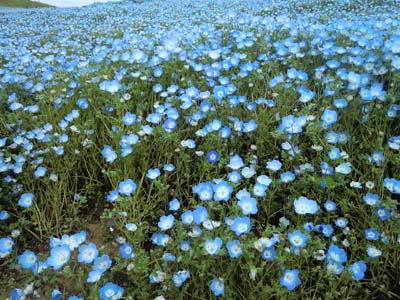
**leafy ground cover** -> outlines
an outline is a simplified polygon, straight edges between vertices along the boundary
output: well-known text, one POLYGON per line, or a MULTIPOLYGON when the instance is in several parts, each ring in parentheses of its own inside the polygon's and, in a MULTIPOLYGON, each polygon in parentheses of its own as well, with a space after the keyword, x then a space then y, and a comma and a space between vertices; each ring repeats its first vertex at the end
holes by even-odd
POLYGON ((8 7, 27 8, 47 7, 51 7, 52 6, 39 2, 38 2, 27 0, 16 0, 10 1, 4 0, 0 0, 0 7, 8 7))
POLYGON ((20 299, 348 299, 400 299, 400 226, 399 222, 400 166, 400 86, 400 38, 398 1, 186 1, 154 1, 142 3, 125 2, 95 5, 79 9, 25 10, 0 12, 0 268, 1 298, 20 299))

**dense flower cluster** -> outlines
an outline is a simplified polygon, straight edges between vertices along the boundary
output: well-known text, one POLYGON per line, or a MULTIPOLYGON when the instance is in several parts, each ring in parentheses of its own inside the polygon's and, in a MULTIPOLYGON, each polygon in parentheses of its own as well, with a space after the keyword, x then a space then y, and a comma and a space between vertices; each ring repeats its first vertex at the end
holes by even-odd
MULTIPOLYGON (((52 222, 65 222, 63 212, 76 214, 80 207, 96 207, 100 198, 109 231, 116 232, 117 255, 111 256, 103 246, 88 239, 84 223, 80 232, 50 238, 49 255, 15 247, 23 238, 14 230, 0 235, 0 260, 15 256, 15 269, 39 276, 47 272, 61 273, 69 264, 80 267, 88 285, 98 284, 97 293, 100 300, 122 299, 126 295, 140 289, 123 280, 111 282, 112 273, 126 271, 125 277, 136 276, 150 286, 146 291, 154 299, 166 299, 156 294, 188 289, 192 282, 205 285, 212 296, 233 298, 235 272, 247 271, 252 282, 258 277, 286 292, 296 290, 307 281, 308 265, 323 267, 323 276, 340 276, 347 273, 354 282, 365 279, 381 257, 400 248, 398 202, 400 191, 399 157, 400 146, 399 127, 400 93, 393 83, 400 80, 400 10, 389 5, 344 1, 298 1, 183 1, 154 1, 143 3, 126 2, 96 5, 79 10, 36 10, 32 25, 30 11, 0 12, 0 25, 8 24, 10 30, 0 32, 0 127, 0 198, 9 200, 0 203, 0 223, 9 225, 20 220, 36 236, 42 236, 52 222), (265 279, 264 271, 274 275, 265 279)), ((11 291, 11 300, 21 300, 37 292, 33 284, 24 289, 17 287, 11 291)), ((51 291, 51 299, 84 299, 55 289, 51 291)))

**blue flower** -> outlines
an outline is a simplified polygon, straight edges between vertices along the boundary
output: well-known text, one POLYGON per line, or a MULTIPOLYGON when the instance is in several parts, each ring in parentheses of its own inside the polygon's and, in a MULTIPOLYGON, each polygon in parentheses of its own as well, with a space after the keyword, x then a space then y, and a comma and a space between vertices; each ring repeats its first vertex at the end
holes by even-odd
POLYGON ((7 255, 11 253, 12 250, 14 245, 14 241, 13 239, 9 237, 4 237, 6 238, 0 238, 0 258, 6 257, 7 255))
POLYGON ((264 248, 261 253, 261 256, 263 260, 268 261, 274 261, 274 260, 276 256, 276 251, 274 246, 270 246, 268 247, 264 247, 264 248))
POLYGON ((234 184, 238 184, 240 182, 241 178, 241 177, 240 173, 236 171, 233 171, 227 174, 228 180, 230 182, 234 184))
POLYGON ((78 262, 88 264, 92 263, 97 257, 99 252, 98 251, 95 244, 94 243, 90 243, 87 245, 83 245, 79 246, 78 262))
POLYGON ((212 150, 207 153, 207 159, 210 163, 214 163, 218 162, 219 158, 219 155, 217 151, 213 150, 212 150))
POLYGON ((347 260, 347 255, 344 249, 340 248, 335 245, 331 245, 329 248, 327 253, 326 256, 328 262, 336 262, 334 263, 342 264, 346 262, 347 260))
POLYGON ((217 184, 216 183, 213 187, 214 195, 214 200, 217 201, 228 201, 230 198, 231 194, 233 191, 233 189, 226 181, 222 180, 217 184))
POLYGON ((280 179, 282 183, 289 183, 295 180, 296 176, 293 172, 289 171, 285 172, 280 175, 280 179))
POLYGON ((242 158, 237 154, 234 155, 230 157, 230 161, 228 165, 227 166, 232 169, 235 170, 237 170, 243 167, 244 165, 242 158))
POLYGON ((31 206, 32 206, 33 202, 34 195, 31 193, 25 193, 23 194, 22 194, 18 202, 18 205, 22 207, 27 208, 31 206))
POLYGON ((194 218, 193 213, 191 210, 188 210, 183 213, 182 212, 181 218, 182 224, 186 225, 190 225, 194 222, 194 218))
POLYGON ((303 196, 302 196, 295 200, 294 201, 295 212, 301 215, 310 214, 314 214, 319 210, 319 206, 317 202, 313 200, 311 200, 303 196))
POLYGON ((301 281, 299 277, 299 270, 297 269, 294 269, 290 270, 285 270, 284 274, 283 275, 280 279, 280 283, 290 291, 294 290, 295 288, 301 284, 301 281))
POLYGON ((34 175, 37 178, 44 177, 46 173, 47 169, 44 167, 39 167, 35 170, 34 175))
POLYGON ((348 222, 348 220, 347 219, 343 217, 340 217, 336 219, 335 224, 337 226, 340 228, 345 228, 347 226, 348 222))
POLYGON ((62 267, 67 263, 68 263, 71 255, 71 251, 69 246, 65 245, 59 245, 61 246, 56 246, 50 249, 50 255, 47 260, 47 265, 51 267, 53 267, 54 270, 58 270, 62 267))
POLYGON ((61 300, 62 293, 58 290, 53 290, 51 295, 52 299, 53 300, 61 300))
POLYGON ((378 207, 375 211, 375 215, 382 221, 384 221, 388 219, 391 215, 390 211, 383 207, 378 207))
POLYGON ((323 121, 322 125, 325 126, 329 126, 333 124, 337 121, 337 112, 333 110, 325 109, 325 110, 322 116, 321 115, 321 120, 323 121))
POLYGON ((134 248, 130 243, 125 243, 120 247, 119 251, 122 258, 126 259, 130 258, 134 258, 135 257, 134 248))
POLYGON ((375 241, 379 240, 379 235, 380 235, 378 231, 374 228, 370 228, 365 230, 365 237, 366 239, 371 241, 375 241))
POLYGON ((119 187, 119 193, 124 195, 129 196, 135 191, 137 187, 136 185, 132 179, 127 179, 127 180, 120 182, 119 187))
POLYGON ((308 239, 308 235, 307 234, 303 234, 300 230, 296 230, 288 234, 288 238, 290 243, 293 248, 304 248, 308 239))
POLYGON ((102 255, 101 257, 97 257, 94 261, 93 266, 93 271, 99 271, 99 272, 103 273, 111 267, 112 262, 108 255, 102 255))
POLYGON ((257 206, 257 201, 255 198, 249 197, 242 197, 238 203, 238 206, 242 209, 242 213, 245 215, 252 214, 257 214, 258 211, 257 206))
POLYGON ((208 212, 206 208, 202 206, 198 206, 193 212, 193 219, 194 223, 198 225, 204 222, 208 219, 208 212))
POLYGON ((118 157, 116 153, 111 146, 107 145, 105 145, 101 153, 106 160, 106 162, 110 163, 114 162, 117 157, 118 157))
POLYGON ((211 281, 210 288, 211 290, 215 296, 220 296, 224 294, 224 280, 221 278, 215 278, 211 281))
POLYGON ((152 243, 158 246, 162 247, 166 247, 168 243, 171 239, 171 238, 168 234, 154 233, 153 234, 151 238, 152 243))
POLYGON ((169 202, 169 210, 171 211, 175 211, 179 210, 180 206, 180 203, 178 199, 176 198, 175 198, 169 202))
POLYGON ((191 248, 190 241, 186 241, 182 240, 180 243, 180 248, 181 250, 187 252, 188 250, 189 252, 191 248))
POLYGON ((18 257, 18 262, 22 267, 24 269, 33 269, 37 263, 38 261, 37 257, 35 253, 29 250, 26 250, 24 253, 19 256, 18 257))
POLYGON ((253 187, 253 191, 252 191, 254 196, 257 197, 265 197, 266 193, 266 192, 268 188, 265 184, 262 184, 257 182, 253 187))
POLYGON ((360 261, 362 260, 356 262, 350 266, 350 270, 352 274, 352 278, 356 280, 361 280, 364 278, 366 270, 367 270, 367 266, 364 261, 360 261))
POLYGON ((163 171, 168 172, 173 172, 175 170, 175 166, 174 165, 170 163, 171 164, 165 164, 163 167, 163 171))
POLYGON ((177 287, 181 287, 184 282, 188 279, 190 278, 190 272, 186 270, 180 270, 172 276, 172 280, 175 286, 177 287))
POLYGON ((158 223, 158 227, 163 231, 165 231, 173 227, 175 218, 174 217, 174 216, 170 214, 171 215, 165 216, 160 217, 160 219, 158 223))
POLYGON ((344 174, 346 175, 351 173, 352 169, 351 168, 351 164, 347 162, 346 163, 342 163, 335 168, 335 170, 337 173, 344 174))
POLYGON ((328 200, 324 203, 324 207, 327 212, 331 212, 336 210, 336 203, 331 200, 328 200))
POLYGON ((328 155, 329 159, 332 160, 336 160, 341 158, 341 152, 339 148, 333 148, 329 150, 328 155))
POLYGON ((218 237, 213 240, 207 240, 204 245, 204 248, 207 254, 212 255, 217 255, 223 243, 221 238, 218 237))
POLYGON ((172 118, 168 118, 168 120, 167 118, 163 124, 163 128, 168 132, 172 132, 175 128, 176 130, 177 125, 177 121, 176 120, 172 118))
POLYGON ((239 240, 234 240, 232 241, 228 241, 226 245, 226 247, 228 251, 229 256, 234 259, 240 257, 243 253, 243 251, 241 247, 242 246, 239 240))
POLYGON ((268 161, 266 165, 266 168, 274 172, 275 172, 281 169, 282 165, 282 163, 278 160, 270 160, 272 161, 268 161))
POLYGON ((98 270, 94 270, 90 272, 89 273, 86 281, 87 283, 91 283, 98 282, 99 281, 103 273, 102 271, 98 270))
POLYGON ((236 235, 239 236, 243 234, 246 234, 250 232, 251 228, 250 218, 246 217, 236 217, 233 221, 231 225, 230 224, 230 229, 235 232, 236 235))
POLYGON ((161 173, 159 169, 157 168, 152 168, 154 169, 149 169, 146 174, 146 176, 148 179, 153 180, 160 176, 161 173))
POLYGON ((136 118, 137 118, 136 114, 130 113, 131 112, 126 112, 122 119, 123 123, 127 126, 129 126, 135 123, 136 122, 136 118))
POLYGON ((124 294, 124 289, 121 287, 113 283, 109 282, 107 282, 104 286, 100 288, 99 292, 100 298, 100 300, 118 300, 122 298, 124 294))

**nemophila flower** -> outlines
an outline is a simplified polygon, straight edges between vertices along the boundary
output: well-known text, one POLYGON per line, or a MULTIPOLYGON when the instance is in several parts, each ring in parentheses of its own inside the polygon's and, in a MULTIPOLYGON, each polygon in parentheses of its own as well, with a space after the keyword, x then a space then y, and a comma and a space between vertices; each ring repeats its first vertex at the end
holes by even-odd
POLYGON ((190 277, 190 272, 186 270, 180 270, 172 276, 172 280, 175 286, 177 287, 181 287, 183 283, 187 281, 190 277))
POLYGON ((339 134, 335 133, 337 132, 331 131, 329 132, 325 135, 325 139, 327 142, 327 143, 331 144, 335 144, 339 142, 339 134))
POLYGON ((168 262, 172 262, 176 261, 176 256, 172 255, 173 254, 166 252, 168 253, 164 253, 162 257, 163 261, 168 262))
POLYGON ((280 175, 280 179, 282 183, 289 183, 295 180, 296 176, 293 172, 289 171, 285 172, 280 175))
POLYGON ((363 196, 363 200, 367 205, 372 206, 378 206, 381 202, 379 195, 370 193, 367 193, 367 194, 363 196))
POLYGON ((204 248, 207 254, 212 255, 217 255, 223 243, 221 238, 218 237, 212 240, 207 240, 204 245, 204 248))
POLYGON ((123 123, 127 126, 129 126, 135 123, 137 118, 136 114, 130 113, 131 112, 126 112, 122 119, 123 123))
POLYGON ((167 118, 163 124, 163 128, 168 132, 171 132, 176 129, 177 125, 177 121, 176 120, 172 118, 168 118, 168 120, 167 118))
POLYGON ((266 185, 260 183, 256 183, 253 187, 253 195, 256 197, 264 197, 268 188, 266 185))
POLYGON ((193 222, 198 225, 204 222, 208 219, 208 212, 206 208, 202 206, 198 206, 193 212, 193 222))
POLYGON ((101 257, 97 256, 99 257, 95 258, 93 265, 93 271, 98 271, 103 273, 108 270, 111 266, 112 262, 108 255, 102 255, 101 257))
POLYGON ((340 263, 338 263, 334 261, 331 260, 327 262, 327 266, 326 267, 328 272, 336 275, 340 275, 343 271, 344 270, 344 266, 340 263))
POLYGON ((99 252, 98 251, 95 244, 94 243, 90 243, 87 245, 83 245, 79 246, 79 253, 77 258, 78 260, 78 262, 88 264, 92 263, 97 257, 99 252))
POLYGON ((317 202, 313 200, 311 200, 303 196, 302 196, 295 200, 294 201, 295 212, 301 215, 310 214, 314 214, 319 210, 319 206, 317 202))
POLYGON ((146 176, 148 179, 153 180, 160 176, 161 174, 160 170, 157 168, 152 168, 147 171, 146 176))
POLYGON ((92 270, 94 271, 90 271, 87 278, 86 282, 88 283, 92 283, 97 282, 99 281, 103 273, 102 271, 96 270, 92 270))
POLYGON ((337 226, 340 228, 345 228, 347 226, 348 222, 348 220, 347 219, 343 217, 340 217, 336 219, 335 224, 337 226))
POLYGON ((191 248, 190 241, 186 241, 182 240, 180 243, 180 250, 187 252, 190 251, 191 248))
POLYGON ((4 221, 8 219, 9 218, 9 214, 6 210, 2 210, 1 212, 0 210, 0 221, 4 221))
POLYGON ((81 98, 77 100, 75 104, 80 108, 83 110, 87 109, 89 105, 88 100, 85 98, 81 98))
POLYGON ((272 183, 272 179, 269 176, 265 175, 262 175, 258 176, 256 180, 256 185, 257 183, 260 184, 265 185, 267 187, 272 183))
POLYGON ((268 161, 266 165, 266 168, 274 172, 275 172, 281 169, 282 165, 282 163, 278 160, 270 160, 272 161, 268 161))
POLYGON ((375 241, 379 240, 379 232, 374 228, 370 228, 365 230, 365 237, 366 239, 371 241, 375 241))
POLYGON ((336 160, 341 158, 341 152, 339 148, 333 148, 328 151, 328 156, 330 160, 336 160))
POLYGON ((318 232, 323 234, 325 237, 329 237, 333 234, 334 230, 334 229, 331 225, 327 224, 319 224, 314 227, 314 230, 318 232))
POLYGON ((331 245, 328 250, 327 255, 326 253, 326 258, 328 262, 333 262, 341 264, 345 263, 347 260, 347 255, 344 249, 340 248, 335 245, 331 245))
POLYGON ((119 192, 117 190, 113 190, 115 191, 112 191, 107 195, 106 200, 111 203, 116 202, 119 196, 119 192))
POLYGON ((252 167, 243 167, 241 171, 241 175, 245 178, 250 178, 255 175, 256 172, 254 168, 252 167))
POLYGON ((44 167, 39 167, 35 170, 34 175, 37 179, 38 178, 44 177, 46 173, 47 169, 44 167))
POLYGON ((25 193, 23 194, 22 194, 18 202, 18 205, 24 208, 28 208, 28 207, 32 206, 34 197, 35 196, 31 193, 25 193))
POLYGON ((218 162, 219 158, 219 155, 217 151, 213 150, 212 150, 207 153, 207 159, 210 163, 214 163, 218 162))
POLYGON ((361 280, 365 277, 365 273, 367 270, 367 266, 364 261, 360 261, 362 260, 356 262, 350 266, 350 270, 352 274, 352 278, 356 280, 361 280))
POLYGON ((385 221, 390 218, 391 214, 391 212, 385 208, 383 207, 378 207, 375 211, 375 216, 377 216, 381 221, 385 221))
POLYGON ((284 274, 283 275, 280 279, 280 284, 287 288, 290 291, 294 290, 295 288, 301 284, 301 281, 299 277, 299 270, 297 269, 293 269, 291 270, 285 270, 284 274))
POLYGON ((50 249, 50 255, 47 259, 47 265, 51 267, 55 270, 59 270, 62 267, 67 263, 68 263, 71 255, 71 251, 69 246, 65 245, 59 245, 61 246, 56 246, 50 249))
POLYGON ((126 259, 130 258, 134 258, 135 257, 134 248, 130 243, 124 243, 120 248, 119 250, 121 257, 126 259))
POLYGON ((180 206, 180 203, 178 199, 176 198, 175 198, 169 202, 169 210, 171 211, 175 211, 179 210, 180 206))
POLYGON ((214 194, 214 187, 212 183, 210 182, 202 182, 204 183, 200 183, 197 185, 192 187, 192 191, 193 193, 198 195, 201 201, 208 201, 212 199, 214 194))
POLYGON ((274 261, 277 254, 275 248, 276 247, 270 246, 268 247, 264 247, 261 253, 261 258, 266 261, 274 261))
POLYGON ((327 212, 331 212, 336 210, 336 203, 331 200, 328 200, 324 203, 324 207, 327 212))
POLYGON ((213 199, 216 201, 228 201, 230 198, 231 194, 233 191, 233 189, 226 181, 222 180, 221 181, 213 186, 214 195, 213 199))
POLYGON ((235 240, 231 241, 228 241, 226 245, 227 250, 230 257, 235 259, 239 257, 243 254, 243 251, 241 247, 242 246, 239 240, 235 240))
POLYGON ((230 161, 228 165, 227 165, 230 169, 235 170, 237 170, 243 167, 244 165, 244 163, 241 157, 237 154, 234 155, 230 157, 230 161))
POLYGON ((239 236, 243 234, 246 234, 250 232, 251 228, 250 218, 246 217, 236 217, 233 221, 231 225, 230 224, 230 229, 235 232, 236 235, 239 236))
POLYGON ((400 180, 399 180, 392 178, 384 178, 384 187, 390 192, 394 194, 400 194, 400 180))
POLYGON ((290 243, 292 247, 297 248, 304 248, 308 239, 308 235, 307 234, 303 234, 300 230, 296 230, 288 234, 288 238, 290 243))
POLYGON ((126 196, 131 196, 131 194, 135 191, 137 187, 135 183, 132 179, 128 179, 119 183, 119 187, 118 192, 126 196))
POLYGON ((117 157, 118 157, 116 153, 111 146, 107 145, 105 145, 101 153, 106 160, 106 162, 110 163, 114 162, 117 157))
POLYGON ((335 168, 336 173, 344 174, 346 175, 351 173, 352 169, 352 167, 350 163, 346 162, 347 163, 342 163, 335 168))
POLYGON ((121 85, 117 80, 109 81, 106 80, 101 83, 100 82, 99 88, 104 91, 110 93, 114 94, 120 90, 122 86, 121 85))
POLYGON ((152 234, 151 240, 153 244, 162 247, 166 247, 169 242, 171 239, 171 238, 168 234, 154 233, 152 234))
POLYGON ((15 288, 11 291, 10 298, 11 296, 11 300, 22 300, 26 299, 25 297, 25 293, 21 289, 15 288))
POLYGON ((163 171, 168 172, 173 172, 175 170, 175 166, 174 165, 170 163, 171 164, 165 164, 163 167, 163 171))
POLYGON ((245 215, 253 214, 257 214, 258 210, 257 205, 257 201, 255 198, 249 197, 243 197, 238 201, 237 205, 242 209, 242 213, 245 215))
POLYGON ((183 212, 181 216, 181 218, 182 224, 186 225, 190 225, 194 222, 194 218, 193 213, 191 210, 186 210, 188 211, 183 212))
POLYGON ((61 300, 62 294, 59 290, 53 290, 51 295, 52 299, 53 300, 61 300))
POLYGON ((321 115, 322 125, 325 126, 329 126, 333 124, 337 121, 337 112, 333 110, 327 109, 325 109, 325 110, 322 116, 321 115))
POLYGON ((99 289, 99 292, 100 300, 118 300, 122 298, 124 294, 124 289, 121 287, 113 283, 109 282, 106 283, 106 284, 99 289))
POLYGON ((382 255, 382 251, 377 248, 374 246, 368 246, 367 249, 367 254, 369 257, 374 258, 378 257, 382 255))
POLYGON ((186 139, 188 140, 182 140, 181 143, 182 147, 190 149, 194 149, 196 148, 196 144, 194 140, 190 139, 186 139))
POLYGON ((385 159, 385 157, 383 151, 374 151, 370 157, 368 158, 370 162, 374 163, 375 165, 380 166, 382 164, 385 159))
POLYGON ((241 178, 241 177, 240 173, 236 171, 233 171, 227 174, 228 181, 234 184, 238 184, 240 182, 241 178))
POLYGON ((214 89, 214 97, 217 101, 221 101, 227 96, 228 92, 227 88, 224 86, 215 86, 214 89))
POLYGON ((220 296, 224 294, 224 280, 221 278, 214 278, 211 282, 210 286, 210 290, 212 291, 215 296, 220 296))
POLYGON ((171 215, 165 216, 160 217, 160 219, 158 223, 158 227, 163 231, 165 231, 173 227, 175 218, 174 217, 174 216, 170 214, 171 215))
POLYGON ((38 259, 35 253, 29 250, 25 250, 24 253, 19 256, 18 257, 18 262, 22 267, 24 269, 29 269, 34 268, 38 261, 38 259))
POLYGON ((348 106, 348 102, 344 99, 335 99, 334 101, 333 99, 333 104, 336 108, 341 109, 346 108, 348 106))

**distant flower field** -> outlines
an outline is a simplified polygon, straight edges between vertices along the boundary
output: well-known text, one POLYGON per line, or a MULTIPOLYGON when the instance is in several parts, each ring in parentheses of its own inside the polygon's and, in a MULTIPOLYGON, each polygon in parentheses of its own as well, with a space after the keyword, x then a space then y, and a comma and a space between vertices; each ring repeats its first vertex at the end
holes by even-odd
POLYGON ((100 4, 78 9, 32 9, 0 12, 0 298, 13 300, 34 299, 71 300, 168 299, 400 299, 400 36, 400 1, 323 0, 233 1, 153 0, 149 1, 100 4))

